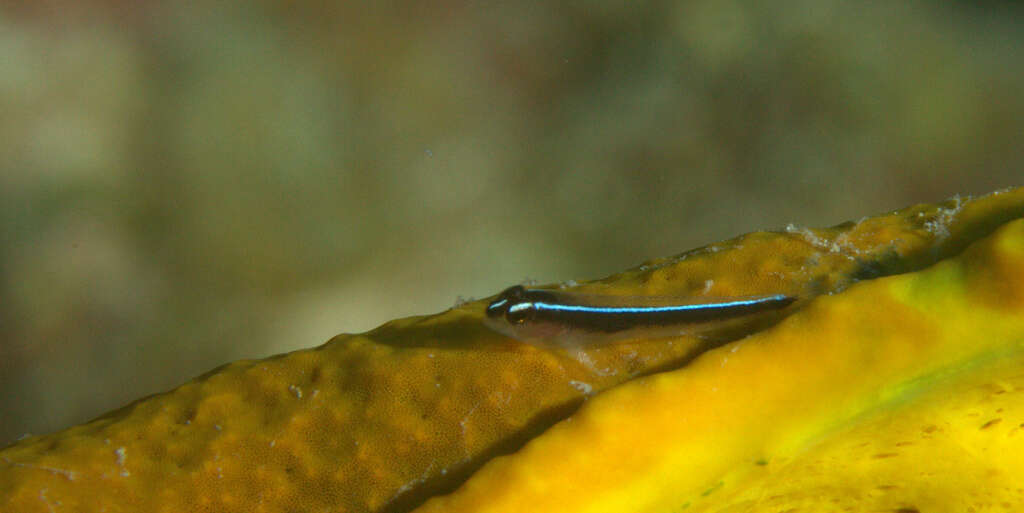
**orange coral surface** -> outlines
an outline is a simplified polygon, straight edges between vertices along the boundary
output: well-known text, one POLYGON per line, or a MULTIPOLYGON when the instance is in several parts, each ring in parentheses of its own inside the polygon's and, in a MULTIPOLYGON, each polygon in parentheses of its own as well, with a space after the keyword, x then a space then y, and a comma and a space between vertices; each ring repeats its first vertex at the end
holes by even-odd
POLYGON ((581 511, 633 511, 649 505, 683 508, 691 490, 722 490, 710 496, 741 498, 749 461, 765 461, 761 471, 769 471, 828 428, 884 398, 901 397, 907 383, 973 355, 934 326, 960 308, 984 313, 969 321, 1005 328, 996 310, 1014 319, 1024 303, 1017 273, 1024 273, 1011 236, 988 238, 957 259, 950 258, 1011 220, 1024 216, 1024 188, 973 199, 955 199, 819 230, 790 227, 779 233, 755 233, 644 265, 609 278, 579 286, 580 291, 633 294, 729 296, 780 292, 808 297, 844 292, 796 305, 779 325, 777 316, 714 340, 689 338, 638 341, 589 350, 579 358, 510 341, 481 327, 483 302, 470 303, 436 315, 398 320, 362 335, 340 335, 323 346, 261 360, 231 363, 166 393, 141 400, 94 421, 53 434, 28 438, 0 451, 0 511, 230 511, 264 512, 313 511, 357 512, 408 511, 434 496, 460 489, 455 494, 427 503, 424 508, 503 511, 501 497, 535 497, 530 509, 560 511, 569 505, 581 511), (609 405, 617 400, 642 407, 647 420, 681 408, 694 412, 688 428, 723 433, 721 441, 684 456, 673 423, 646 422, 641 430, 609 405), (832 338, 902 325, 902 345, 880 353, 856 350, 882 337, 844 343, 828 352, 832 338), (715 363, 740 343, 743 347, 729 368, 749 377, 712 391, 715 363), (565 484, 586 467, 615 470, 575 490, 565 484), (779 398, 766 418, 752 422, 749 404, 763 395, 779 398), (786 343, 753 343, 748 339, 712 349, 760 329, 786 343), (919 270, 943 260, 951 276, 924 273, 881 279, 876 278, 919 270), (787 396, 785 390, 799 384, 820 390, 817 399, 787 396), (575 430, 589 427, 602 434, 581 451, 575 430), (677 472, 699 455, 703 474, 677 472), (549 430, 593 395, 599 396, 574 417, 549 430), (677 445, 640 444, 639 454, 632 451, 638 437, 677 445), (602 391, 636 378, 678 368, 607 392, 602 391), (550 460, 549 468, 532 467, 539 453, 550 460), (667 455, 653 466, 642 454, 667 455), (783 415, 792 409, 808 410, 807 415, 783 415), (681 379, 689 396, 679 398, 681 379), (722 486, 704 479, 719 475, 722 486))

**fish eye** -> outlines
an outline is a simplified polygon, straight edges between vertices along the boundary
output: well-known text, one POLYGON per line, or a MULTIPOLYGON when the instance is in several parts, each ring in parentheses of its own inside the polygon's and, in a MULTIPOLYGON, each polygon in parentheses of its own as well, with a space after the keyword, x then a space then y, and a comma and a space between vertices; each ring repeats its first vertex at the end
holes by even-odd
POLYGON ((522 324, 531 319, 535 311, 532 303, 517 303, 511 305, 506 312, 505 315, 506 320, 511 324, 522 324))

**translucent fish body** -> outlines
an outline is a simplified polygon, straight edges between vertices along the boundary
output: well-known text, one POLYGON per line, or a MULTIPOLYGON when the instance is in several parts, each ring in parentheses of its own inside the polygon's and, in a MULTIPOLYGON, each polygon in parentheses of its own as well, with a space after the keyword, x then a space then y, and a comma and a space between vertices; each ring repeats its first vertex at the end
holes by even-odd
POLYGON ((594 346, 632 339, 669 337, 695 333, 767 312, 784 309, 796 300, 794 296, 778 295, 747 296, 727 298, 593 295, 542 289, 528 289, 521 286, 514 286, 504 291, 487 306, 484 323, 493 330, 521 341, 541 346, 575 348, 594 346))

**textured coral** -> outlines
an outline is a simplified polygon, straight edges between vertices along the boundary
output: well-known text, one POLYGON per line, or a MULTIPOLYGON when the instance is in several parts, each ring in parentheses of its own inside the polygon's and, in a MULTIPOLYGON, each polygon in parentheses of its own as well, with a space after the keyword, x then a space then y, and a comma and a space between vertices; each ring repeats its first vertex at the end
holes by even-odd
POLYGON ((53 434, 29 438, 0 451, 0 511, 344 511, 404 511, 419 506, 431 511, 631 511, 689 509, 780 510, 811 505, 818 511, 845 507, 910 510, 941 504, 942 492, 963 499, 959 504, 1024 506, 1020 492, 970 498, 953 480, 931 480, 948 468, 963 468, 977 483, 1009 483, 1024 448, 1024 407, 1014 393, 1023 385, 1018 348, 1024 329, 1024 225, 1024 188, 971 200, 957 199, 820 230, 789 228, 784 233, 754 233, 579 286, 582 291, 630 294, 683 294, 723 296, 782 292, 810 297, 784 319, 770 318, 713 339, 684 338, 626 343, 589 351, 578 358, 509 341, 481 327, 482 302, 466 304, 438 315, 397 320, 363 335, 341 335, 319 348, 227 365, 167 393, 147 398, 86 424, 53 434))
POLYGON ((488 464, 453 495, 428 502, 422 512, 587 511, 673 511, 686 505, 693 511, 790 511, 811 506, 810 511, 894 511, 977 510, 1004 506, 1019 511, 1024 505, 1019 476, 1024 467, 1024 435, 1011 439, 1024 422, 1024 262, 1024 220, 1017 219, 968 249, 962 257, 949 259, 923 271, 862 282, 839 294, 817 298, 773 328, 705 353, 684 368, 632 381, 597 397, 566 422, 557 425, 513 455, 488 464))

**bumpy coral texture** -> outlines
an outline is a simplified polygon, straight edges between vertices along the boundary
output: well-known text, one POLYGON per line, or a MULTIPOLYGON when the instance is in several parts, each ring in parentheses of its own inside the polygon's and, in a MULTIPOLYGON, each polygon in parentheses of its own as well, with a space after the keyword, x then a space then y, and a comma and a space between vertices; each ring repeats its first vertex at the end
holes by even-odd
POLYGON ((595 398, 568 421, 555 426, 515 454, 489 463, 454 494, 429 501, 420 512, 585 511, 589 512, 726 511, 980 511, 1024 508, 1024 492, 1018 482, 1024 467, 1024 405, 1020 388, 1024 380, 1024 222, 1016 219, 967 249, 965 253, 922 271, 861 282, 838 294, 818 298, 773 328, 704 353, 684 368, 632 381, 595 398))
POLYGON ((1021 345, 1024 327, 1024 224, 1024 188, 973 199, 955 199, 819 230, 790 227, 779 233, 754 233, 578 286, 581 292, 725 296, 783 292, 808 298, 784 313, 713 337, 634 341, 570 355, 515 343, 481 327, 483 302, 469 303, 437 315, 396 320, 364 335, 342 335, 319 347, 262 360, 235 362, 163 394, 141 400, 84 425, 24 440, 0 451, 0 511, 398 512, 420 507, 429 511, 784 511, 796 507, 825 511, 848 508, 904 511, 1024 508, 1024 498, 1010 484, 1024 458, 1021 345), (955 468, 970 479, 945 478, 955 468))

